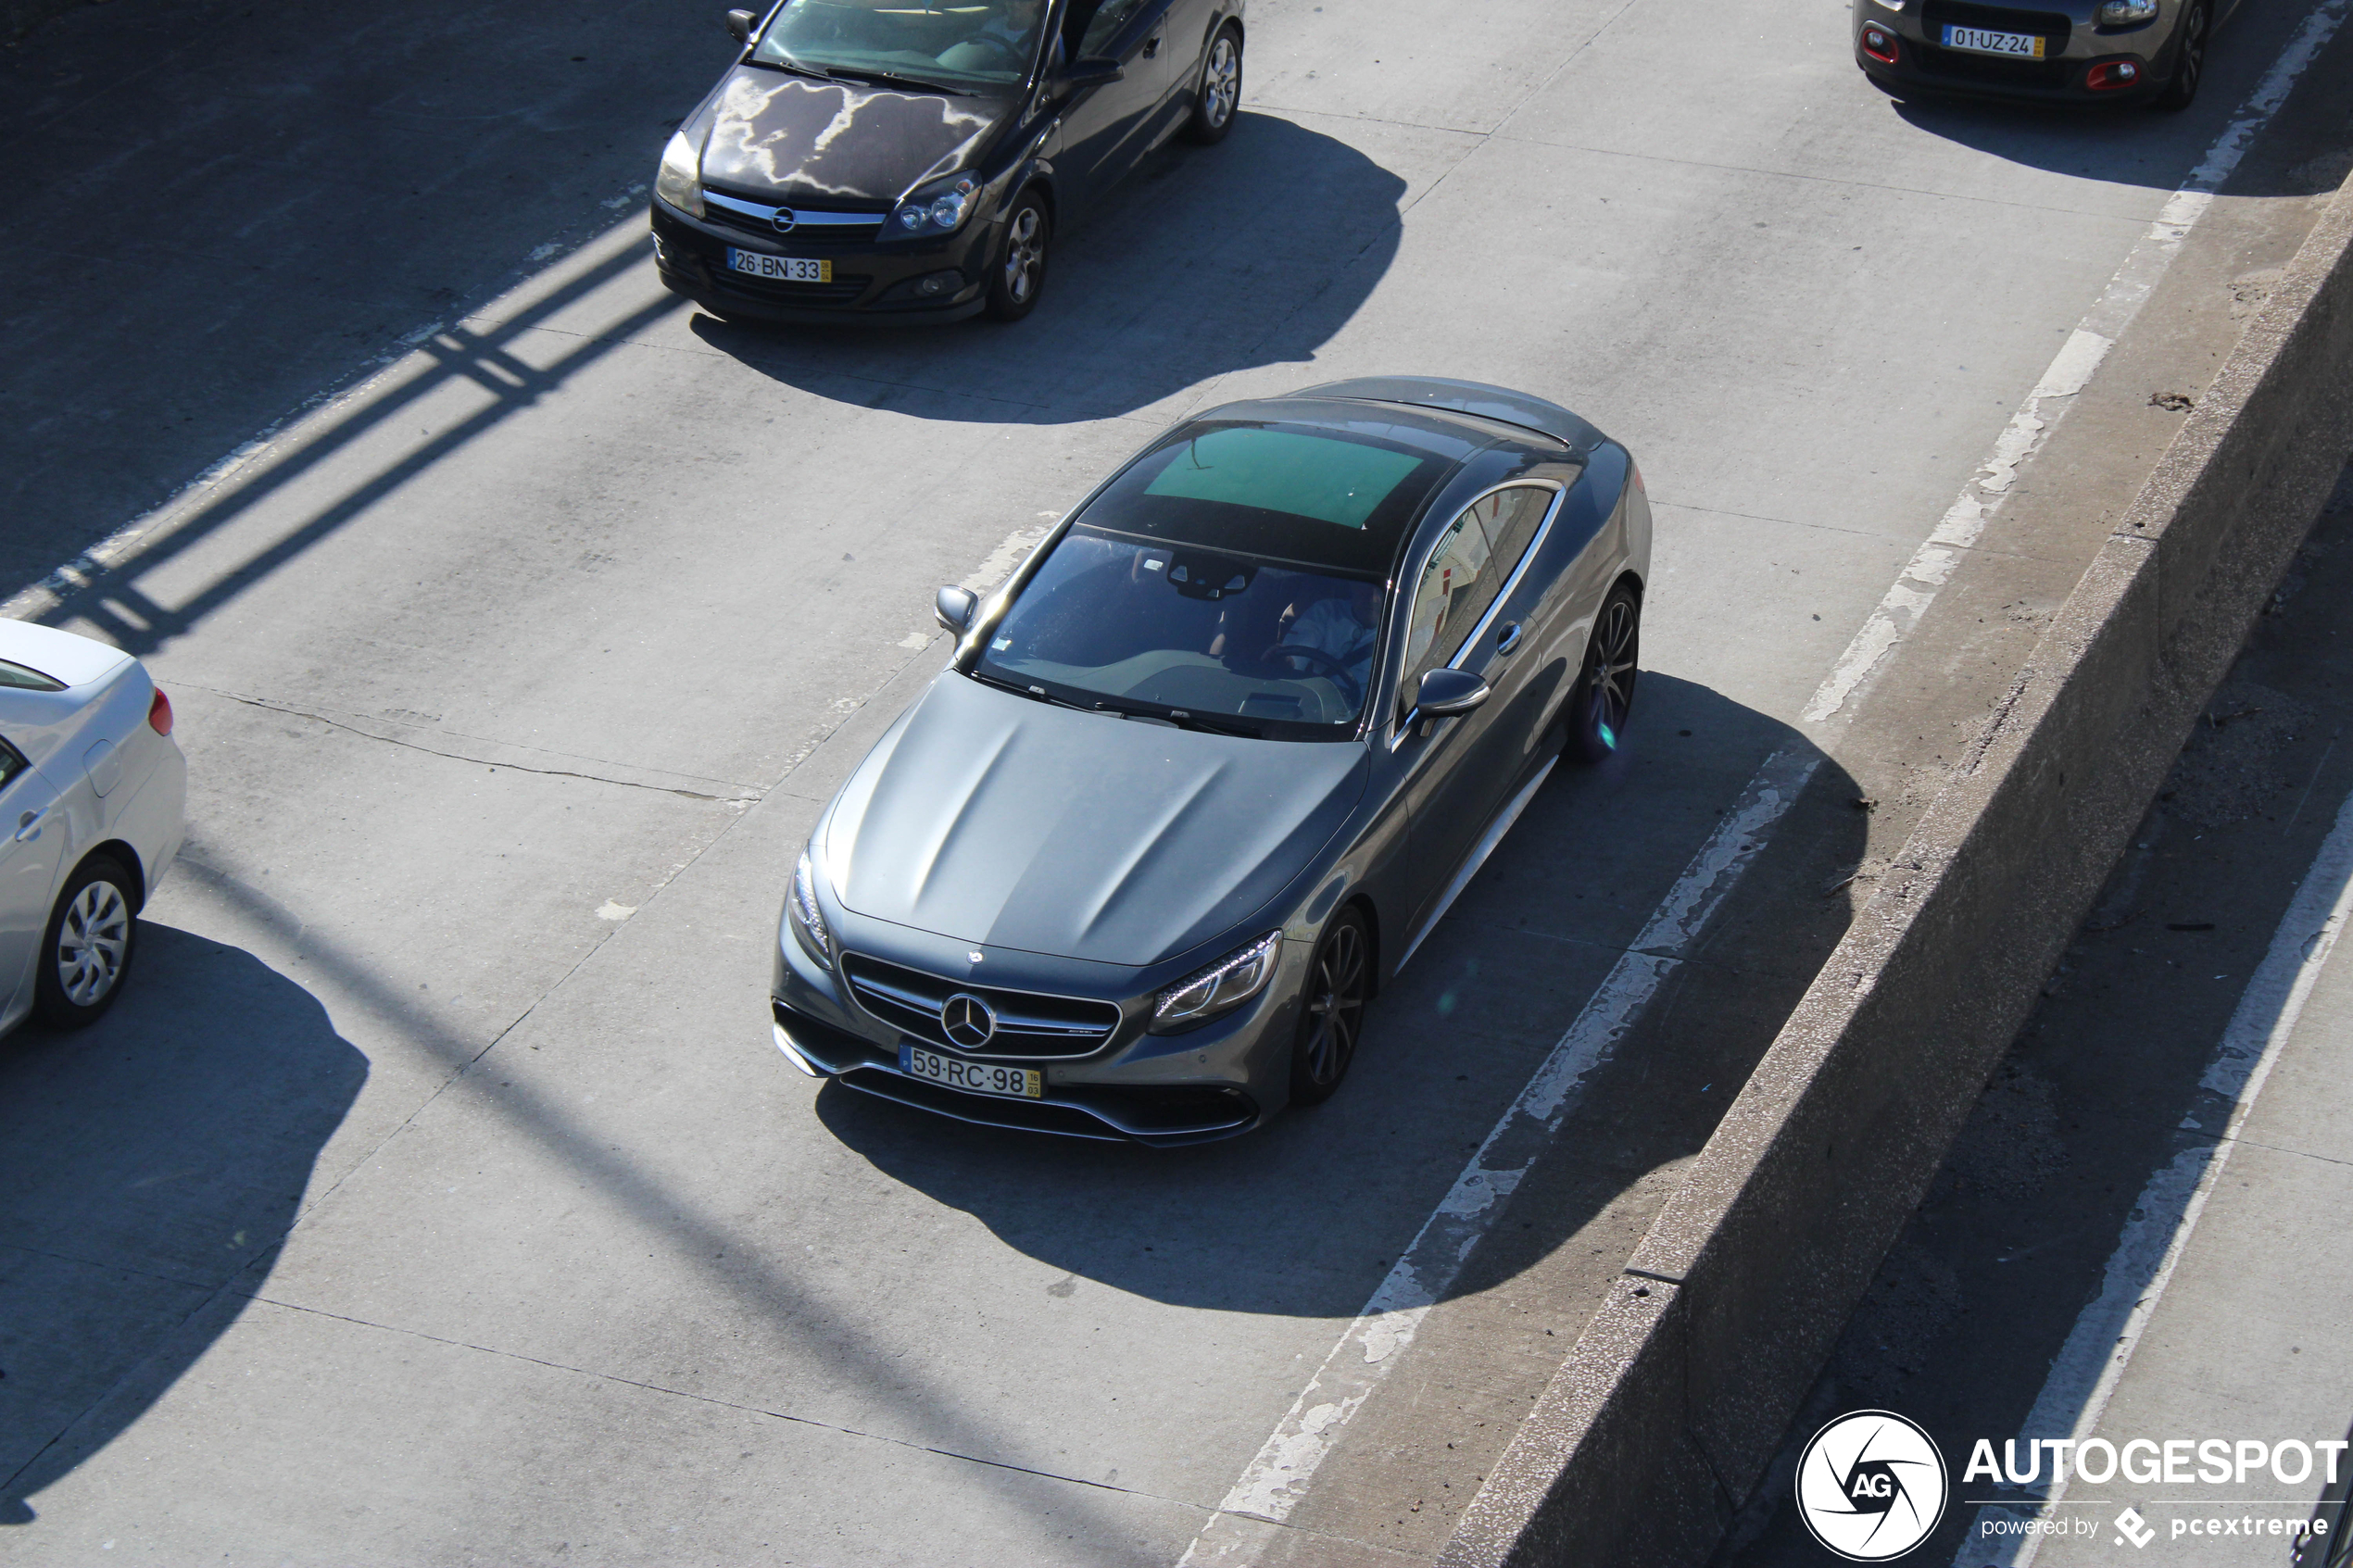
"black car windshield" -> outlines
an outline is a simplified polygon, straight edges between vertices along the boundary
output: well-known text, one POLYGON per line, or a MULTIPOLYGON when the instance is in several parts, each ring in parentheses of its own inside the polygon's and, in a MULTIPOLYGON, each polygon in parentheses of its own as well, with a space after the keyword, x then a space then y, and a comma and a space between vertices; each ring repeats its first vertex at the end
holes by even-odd
POLYGON ((982 91, 1019 87, 1037 59, 1045 9, 1041 0, 787 0, 764 29, 752 56, 754 62, 837 73, 853 80, 903 78, 915 84, 982 91))
POLYGON ((1344 739, 1353 734, 1373 671, 1386 596, 1384 583, 1231 549, 1207 549, 1075 525, 1038 568, 997 627, 974 671, 981 677, 1053 700, 1274 739, 1344 739))

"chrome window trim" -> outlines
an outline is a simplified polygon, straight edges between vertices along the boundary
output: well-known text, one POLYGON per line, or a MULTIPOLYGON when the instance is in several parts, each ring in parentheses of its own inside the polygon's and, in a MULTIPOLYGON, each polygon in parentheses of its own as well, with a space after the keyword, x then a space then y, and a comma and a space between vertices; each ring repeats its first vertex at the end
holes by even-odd
MULTIPOLYGON (((1474 496, 1457 511, 1419 558, 1409 578, 1416 591, 1431 558, 1455 522, 1485 498, 1510 488, 1550 488, 1554 496, 1521 557, 1482 616, 1443 667, 1459 668, 1466 655, 1490 629, 1532 564, 1563 506, 1568 484, 1555 480, 1517 479, 1494 485, 1474 496)), ((1420 710, 1416 706, 1393 722, 1387 746, 1393 753, 1411 734, 1420 710)), ((1401 685, 1403 676, 1403 645, 1401 637, 1398 670, 1401 685)), ((1410 621, 1412 598, 1406 598, 1404 608, 1410 621)))
POLYGON ((737 214, 755 218, 772 224, 778 210, 791 210, 795 217, 794 230, 776 235, 779 239, 801 229, 881 228, 888 214, 843 212, 763 205, 723 194, 706 188, 703 193, 705 201, 737 214))

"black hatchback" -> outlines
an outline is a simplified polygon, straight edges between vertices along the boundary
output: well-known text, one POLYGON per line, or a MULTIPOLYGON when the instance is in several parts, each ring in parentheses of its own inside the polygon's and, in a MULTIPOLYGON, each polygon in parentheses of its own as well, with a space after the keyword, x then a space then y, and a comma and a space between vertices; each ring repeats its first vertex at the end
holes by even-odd
POLYGON ((1176 132, 1215 143, 1230 129, 1241 89, 1243 0, 783 0, 764 17, 738 9, 726 19, 744 53, 665 147, 650 207, 658 268, 664 283, 720 317, 802 322, 849 319, 951 320, 982 312, 1016 320, 1033 309, 1046 278, 1054 232, 1176 132))

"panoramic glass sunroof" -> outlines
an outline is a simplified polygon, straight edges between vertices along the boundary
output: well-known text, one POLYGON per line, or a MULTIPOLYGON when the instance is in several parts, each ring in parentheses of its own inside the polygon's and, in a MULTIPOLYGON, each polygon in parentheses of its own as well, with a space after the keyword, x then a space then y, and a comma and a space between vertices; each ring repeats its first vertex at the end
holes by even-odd
POLYGON ((1146 488, 1144 494, 1248 506, 1357 529, 1423 461, 1423 457, 1365 443, 1261 427, 1228 427, 1202 433, 1177 447, 1146 488))

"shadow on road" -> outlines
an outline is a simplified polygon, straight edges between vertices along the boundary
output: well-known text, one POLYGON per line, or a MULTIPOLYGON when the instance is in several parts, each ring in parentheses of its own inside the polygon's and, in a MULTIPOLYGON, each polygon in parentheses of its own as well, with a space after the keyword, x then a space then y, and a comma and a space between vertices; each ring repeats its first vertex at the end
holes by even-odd
MULTIPOLYGON (((1629 941, 1715 826, 1726 763, 1744 771, 1781 745, 1805 745, 1790 729, 1707 688, 1646 673, 1628 749, 1597 769, 1561 767, 1407 971, 1373 1004, 1353 1076, 1333 1100, 1235 1141, 1172 1151, 1053 1139, 956 1123, 830 1084, 817 1099, 818 1114, 836 1137, 893 1178, 980 1220, 1004 1243, 1069 1275, 1154 1299, 1219 1311, 1352 1319, 1477 1147, 1566 1032, 1624 949, 1591 934, 1629 941)), ((1697 1150, 1847 922, 1852 884, 1826 895, 1810 865, 1859 857, 1866 826, 1848 777, 1826 759, 1785 829, 1789 864, 1765 854, 1656 997, 1642 1022, 1588 1078, 1561 1134, 1449 1295, 1486 1288, 1543 1261, 1639 1181, 1697 1150), (1793 873, 1808 896, 1792 901, 1793 873)), ((1623 1250, 1593 1263, 1614 1275, 1623 1250)))
POLYGON ((1265 364, 1305 360, 1360 307, 1397 256, 1404 181, 1345 144, 1287 120, 1245 112, 1226 142, 1214 148, 1165 146, 1057 247, 1051 282, 1033 315, 1013 327, 980 320, 946 329, 886 331, 871 326, 778 328, 697 317, 691 327, 704 341, 768 376, 814 395, 930 419, 1044 423, 1087 420, 1139 410, 1219 374, 1265 364))
POLYGON ((86 1033, 65 1035, 30 1027, 0 1044, 0 1102, 9 1106, 10 1132, 0 1149, 0 1524, 30 1524, 35 1515, 25 1499, 55 1482, 137 1418, 206 1350, 234 1313, 201 1311, 226 1294, 247 1294, 268 1273, 311 1177, 314 1160, 358 1096, 370 1067, 308 993, 245 951, 166 926, 142 923, 137 977, 110 1014, 86 1033))

